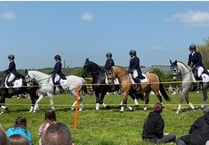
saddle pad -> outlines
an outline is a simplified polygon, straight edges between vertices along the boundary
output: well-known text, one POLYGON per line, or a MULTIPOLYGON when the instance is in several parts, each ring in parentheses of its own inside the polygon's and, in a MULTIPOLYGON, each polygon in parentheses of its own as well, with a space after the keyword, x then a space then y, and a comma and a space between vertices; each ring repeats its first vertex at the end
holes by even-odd
POLYGON ((209 76, 207 74, 203 73, 201 77, 202 77, 203 82, 209 82, 209 76))
POLYGON ((148 81, 147 77, 144 73, 142 74, 145 78, 144 79, 140 79, 141 81, 141 83, 149 82, 148 81))
MULTIPOLYGON (((14 84, 12 88, 18 88, 22 87, 22 78, 20 79, 18 79, 14 81, 14 84)), ((10 88, 12 87, 8 86, 6 80, 5 82, 5 86, 6 88, 10 88)))

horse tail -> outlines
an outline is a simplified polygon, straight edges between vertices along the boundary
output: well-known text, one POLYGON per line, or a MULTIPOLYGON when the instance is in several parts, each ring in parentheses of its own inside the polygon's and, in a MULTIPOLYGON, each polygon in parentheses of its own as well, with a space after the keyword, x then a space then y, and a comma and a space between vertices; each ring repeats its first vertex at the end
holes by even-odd
POLYGON ((83 79, 82 87, 81 85, 81 91, 82 89, 84 93, 87 94, 88 94, 87 86, 86 83, 85 79, 81 78, 83 79))
MULTIPOLYGON (((166 92, 162 83, 160 83, 160 92, 164 98, 165 100, 170 101, 171 101, 171 100, 167 93, 166 92)), ((160 80, 160 82, 161 82, 161 81, 160 80)))

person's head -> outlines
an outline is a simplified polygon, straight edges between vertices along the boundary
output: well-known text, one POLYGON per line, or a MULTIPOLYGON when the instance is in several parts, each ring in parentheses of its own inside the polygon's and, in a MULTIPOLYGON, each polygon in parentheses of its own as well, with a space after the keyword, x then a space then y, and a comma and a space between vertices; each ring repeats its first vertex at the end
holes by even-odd
POLYGON ((192 44, 189 46, 189 50, 193 52, 194 51, 196 51, 196 45, 194 44, 192 44))
POLYGON ((158 113, 161 113, 164 107, 163 106, 161 103, 156 103, 154 106, 154 111, 158 113))
POLYGON ((11 54, 8 56, 9 61, 13 61, 15 58, 15 56, 11 54))
POLYGON ((106 54, 106 58, 112 58, 112 53, 111 52, 107 52, 106 54))
POLYGON ((28 140, 25 136, 18 134, 13 134, 15 135, 11 135, 9 138, 9 145, 30 145, 28 140))
POLYGON ((56 114, 54 109, 50 108, 46 110, 45 115, 45 120, 50 119, 48 120, 55 121, 56 121, 56 114))
POLYGON ((131 50, 130 49, 129 54, 131 57, 136 56, 136 51, 135 50, 131 50))
POLYGON ((61 56, 59 55, 55 55, 54 59, 57 61, 61 61, 61 56))
POLYGON ((18 117, 15 122, 15 127, 14 125, 15 128, 20 127, 24 129, 28 128, 27 127, 27 121, 25 117, 18 117))
POLYGON ((209 114, 209 106, 207 108, 206 106, 203 110, 204 115, 205 114, 209 114))
POLYGON ((4 128, 0 125, 0 145, 8 145, 8 139, 5 132, 4 128))
POLYGON ((50 125, 44 133, 41 138, 41 145, 72 145, 72 136, 70 131, 68 127, 64 124, 60 122, 55 124, 50 125))

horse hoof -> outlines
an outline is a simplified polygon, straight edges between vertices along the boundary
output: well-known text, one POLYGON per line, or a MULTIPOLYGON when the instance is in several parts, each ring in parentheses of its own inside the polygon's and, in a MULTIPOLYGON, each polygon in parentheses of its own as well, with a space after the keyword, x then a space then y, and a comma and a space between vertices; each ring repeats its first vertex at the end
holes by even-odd
POLYGON ((71 107, 71 110, 74 111, 74 109, 75 108, 71 107))
POLYGON ((179 111, 176 111, 176 114, 179 114, 179 111))
POLYGON ((147 107, 144 107, 144 111, 147 111, 147 107))
POLYGON ((110 106, 108 105, 104 108, 106 109, 110 109, 110 106))

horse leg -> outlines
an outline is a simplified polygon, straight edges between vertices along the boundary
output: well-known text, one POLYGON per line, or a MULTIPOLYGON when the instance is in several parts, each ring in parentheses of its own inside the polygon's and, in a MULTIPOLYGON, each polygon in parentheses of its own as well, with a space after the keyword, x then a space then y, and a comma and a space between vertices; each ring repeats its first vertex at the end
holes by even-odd
POLYGON ((96 107, 95 108, 98 112, 100 104, 100 100, 99 97, 100 99, 99 95, 100 96, 99 92, 95 91, 96 101, 96 107))
POLYGON ((104 103, 103 101, 106 94, 106 91, 102 91, 100 97, 100 104, 102 104, 102 106, 106 109, 110 109, 110 106, 104 103))
POLYGON ((148 107, 149 100, 150 92, 151 91, 146 91, 145 94, 145 100, 144 111, 147 111, 148 107))
POLYGON ((124 92, 123 97, 123 101, 121 102, 123 102, 121 106, 120 112, 124 112, 124 108, 127 107, 127 109, 133 111, 133 108, 131 106, 127 105, 128 95, 128 93, 124 92))
POLYGON ((41 93, 38 99, 35 103, 33 111, 34 113, 39 110, 39 102, 43 99, 44 95, 41 93))
POLYGON ((38 96, 34 93, 29 93, 31 100, 31 106, 29 112, 33 112, 34 111, 34 107, 38 96))
POLYGON ((202 91, 203 99, 201 105, 201 109, 203 109, 206 103, 208 97, 207 92, 207 90, 202 90, 203 92, 202 91))
POLYGON ((1 109, 1 113, 0 114, 2 114, 9 109, 5 106, 5 103, 6 97, 2 95, 1 98, 0 102, 2 103, 0 103, 1 109))
POLYGON ((47 93, 47 95, 49 98, 50 103, 51 107, 51 109, 55 110, 53 99, 53 97, 52 93, 47 93))

